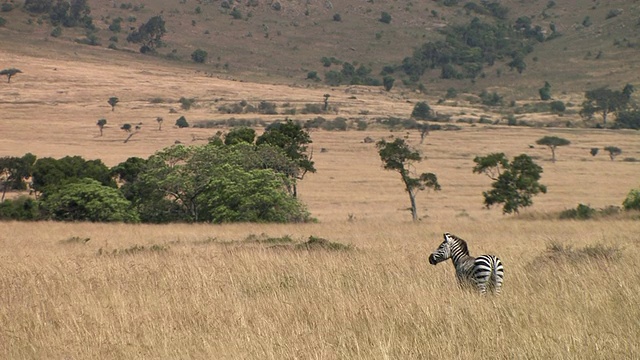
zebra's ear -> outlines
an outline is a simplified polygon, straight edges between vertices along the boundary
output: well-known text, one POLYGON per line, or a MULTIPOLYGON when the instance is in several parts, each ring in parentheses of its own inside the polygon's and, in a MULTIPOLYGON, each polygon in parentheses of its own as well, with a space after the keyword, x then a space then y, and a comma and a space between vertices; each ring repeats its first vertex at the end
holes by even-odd
POLYGON ((443 235, 444 239, 445 242, 449 242, 451 239, 451 234, 449 232, 445 232, 443 235))

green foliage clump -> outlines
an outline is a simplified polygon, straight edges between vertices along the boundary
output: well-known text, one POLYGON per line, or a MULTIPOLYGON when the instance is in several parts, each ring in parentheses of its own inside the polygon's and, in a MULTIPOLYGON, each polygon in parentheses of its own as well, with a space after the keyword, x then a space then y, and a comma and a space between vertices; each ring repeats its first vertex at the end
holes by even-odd
POLYGON ((574 209, 570 209, 562 211, 559 216, 560 219, 573 219, 584 220, 591 219, 597 212, 597 210, 587 205, 580 204, 574 209))
POLYGON ((624 209, 627 210, 640 210, 640 189, 632 189, 628 194, 622 204, 624 209))
POLYGON ((196 49, 193 53, 192 51, 191 58, 192 60, 197 63, 203 63, 206 61, 208 54, 205 50, 200 49, 196 49))
POLYGON ((36 221, 42 219, 40 208, 38 201, 28 196, 22 195, 15 199, 11 200, 8 199, 0 202, 0 220, 36 221))
POLYGON ((484 174, 493 180, 492 190, 483 192, 485 206, 488 208, 496 204, 503 204, 503 213, 508 214, 514 213, 518 214, 520 209, 533 205, 532 197, 540 193, 546 193, 547 190, 546 186, 539 183, 543 169, 538 165, 526 154, 522 154, 514 158, 512 162, 509 162, 504 153, 493 153, 484 157, 476 157, 473 161, 477 164, 473 169, 473 173, 484 174))
POLYGON ((382 12, 381 14, 381 18, 380 16, 379 21, 383 23, 388 24, 390 23, 392 19, 391 15, 387 12, 382 12))
POLYGON ((550 106, 551 111, 555 113, 562 113, 566 110, 566 106, 563 101, 557 100, 555 101, 553 101, 549 104, 550 106))
POLYGON ((145 53, 154 52, 156 48, 163 45, 162 38, 167 31, 165 27, 165 22, 162 16, 154 16, 147 21, 147 22, 140 25, 138 29, 131 32, 127 37, 127 41, 129 42, 141 44, 140 52, 145 53))
POLYGON ((545 80, 544 86, 538 90, 539 92, 540 99, 544 101, 552 99, 551 98, 551 85, 546 81, 545 80))
POLYGON ((623 111, 618 114, 615 125, 617 128, 626 129, 631 129, 640 130, 640 109, 635 109, 633 110, 623 111))
POLYGON ((189 123, 183 115, 176 120, 175 126, 176 126, 179 128, 187 128, 189 127, 189 123))
POLYGON ((56 191, 50 193, 42 200, 41 205, 46 214, 53 220, 70 221, 115 222, 139 222, 138 214, 131 208, 131 204, 116 188, 105 186, 95 180, 87 178, 83 178, 76 182, 63 185, 56 191))
POLYGON ((189 98, 181 97, 179 100, 179 101, 183 110, 188 110, 195 104, 197 100, 194 98, 189 98))
POLYGON ((420 120, 429 120, 433 118, 433 112, 431 108, 426 102, 422 101, 417 103, 416 104, 413 109, 411 115, 412 118, 420 120))

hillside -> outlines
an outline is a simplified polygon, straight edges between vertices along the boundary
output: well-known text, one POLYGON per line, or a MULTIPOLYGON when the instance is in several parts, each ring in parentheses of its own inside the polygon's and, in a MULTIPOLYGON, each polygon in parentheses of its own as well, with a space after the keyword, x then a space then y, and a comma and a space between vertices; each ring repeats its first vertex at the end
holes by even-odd
MULTIPOLYGON (((380 73, 384 66, 399 66, 405 57, 410 57, 415 49, 427 42, 444 38, 439 30, 457 24, 467 24, 476 16, 490 24, 497 21, 492 15, 468 11, 467 1, 396 1, 392 2, 360 1, 293 1, 255 0, 243 2, 202 0, 172 0, 146 1, 137 3, 88 1, 96 30, 91 33, 95 46, 83 45, 75 41, 88 38, 84 29, 62 27, 56 38, 50 35, 54 28, 45 15, 28 14, 21 6, 23 1, 3 1, 17 5, 14 9, 0 13, 6 24, 0 28, 0 51, 44 56, 53 50, 57 57, 82 52, 98 52, 100 57, 111 57, 118 53, 130 54, 137 61, 159 61, 173 67, 185 67, 224 77, 267 83, 282 83, 321 87, 324 83, 306 79, 309 72, 315 71, 323 81, 328 70, 340 70, 340 63, 347 62, 370 69, 372 77, 381 79, 380 73), (137 53, 140 45, 126 42, 127 35, 156 14, 165 19, 167 32, 163 38, 164 46, 157 49, 157 55, 144 55, 137 53), (190 56, 197 48, 209 53, 203 65, 193 63, 190 56), (108 28, 117 18, 121 18, 121 30, 115 33, 108 28), (335 59, 338 65, 323 67, 322 58, 335 59), (383 13, 389 16, 388 23, 381 21, 383 13), (99 51, 109 46, 118 50, 99 51)), ((504 23, 513 24, 518 17, 530 17, 532 26, 539 26, 548 40, 534 44, 533 51, 525 56, 526 68, 521 75, 507 66, 508 59, 498 59, 493 66, 484 66, 481 75, 474 79, 440 80, 440 70, 427 71, 417 83, 425 91, 434 95, 451 87, 464 91, 475 92, 487 88, 499 89, 505 95, 516 98, 535 98, 543 81, 550 81, 556 93, 583 93, 586 89, 607 85, 617 88, 627 83, 640 83, 639 31, 640 3, 620 0, 601 3, 585 0, 571 2, 537 1, 503 1, 498 4, 508 9, 504 23), (549 40, 551 28, 555 29, 554 39, 549 40)), ((396 71, 396 86, 401 88, 408 77, 396 71)), ((2 68, 21 64, 0 64, 2 68)))

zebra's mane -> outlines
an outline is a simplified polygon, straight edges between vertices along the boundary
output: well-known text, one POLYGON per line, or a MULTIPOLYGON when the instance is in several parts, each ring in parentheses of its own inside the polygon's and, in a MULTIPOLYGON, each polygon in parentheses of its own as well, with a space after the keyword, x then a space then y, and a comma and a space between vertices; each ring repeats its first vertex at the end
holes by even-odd
POLYGON ((465 255, 469 255, 469 253, 468 246, 466 241, 452 234, 448 233, 445 235, 456 241, 460 246, 460 248, 465 255))

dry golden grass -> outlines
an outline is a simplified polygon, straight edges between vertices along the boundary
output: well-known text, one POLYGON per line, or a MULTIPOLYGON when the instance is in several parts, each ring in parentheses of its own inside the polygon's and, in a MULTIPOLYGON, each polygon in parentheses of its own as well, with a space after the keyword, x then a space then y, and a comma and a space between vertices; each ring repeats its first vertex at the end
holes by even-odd
MULTIPOLYGON (((604 153, 592 158, 588 149, 613 145, 623 149, 623 157, 640 157, 637 132, 572 129, 530 129, 477 125, 454 132, 433 132, 421 146, 416 133, 380 131, 312 132, 317 173, 308 175, 299 185, 300 196, 318 222, 313 224, 149 225, 38 223, 1 223, 0 232, 0 358, 75 359, 97 358, 338 359, 472 358, 479 355, 494 358, 586 359, 636 358, 640 356, 638 240, 640 222, 624 219, 582 222, 550 220, 556 212, 583 203, 596 207, 620 204, 629 190, 638 186, 638 163, 609 160, 604 153), (502 216, 499 209, 484 210, 481 193, 491 185, 487 177, 471 174, 474 156, 492 152, 529 153, 544 167, 543 181, 550 193, 534 198, 534 206, 519 217, 502 216), (443 231, 450 231, 468 240, 472 254, 495 253, 505 262, 506 280, 503 296, 485 298, 458 290, 450 263, 432 267, 425 260, 440 242, 443 231), (418 195, 420 222, 411 223, 407 199, 397 174, 383 171, 374 145, 361 142, 366 135, 376 139, 390 135, 405 136, 428 157, 416 170, 436 172, 443 190, 418 195), (356 247, 351 251, 297 250, 244 240, 261 234, 271 237, 289 236, 300 242, 312 235, 356 247), (552 241, 580 249, 600 244, 622 252, 618 258, 556 259, 545 250, 552 241), (551 164, 549 149, 528 146, 544 135, 561 135, 573 143, 558 150, 558 162, 551 164)), ((369 92, 365 89, 307 89, 220 80, 151 63, 129 63, 125 54, 102 59, 94 54, 71 55, 52 60, 1 52, 0 59, 25 71, 0 88, 0 155, 22 155, 28 151, 40 156, 82 155, 114 165, 130 156, 146 156, 178 140, 191 145, 191 136, 210 137, 215 129, 176 129, 169 126, 183 113, 189 121, 230 118, 215 111, 216 103, 241 100, 301 104, 320 101, 329 90, 341 116, 354 116, 366 109, 372 116, 405 116, 412 110, 406 94, 369 92), (178 114, 167 115, 180 96, 201 98, 201 107, 178 114), (143 122, 143 130, 126 144, 118 124, 143 122), (110 122, 101 139, 94 123, 103 116, 110 122), (105 101, 114 94, 122 100, 113 113, 105 101), (155 116, 165 116, 164 130, 156 131, 155 116), (173 101, 154 105, 148 100, 159 97, 173 101)))
POLYGON ((302 225, 174 225, 162 226, 40 223, 12 223, 3 225, 0 253, 0 321, 0 353, 3 358, 121 358, 125 359, 174 358, 264 359, 311 358, 325 359, 348 358, 376 359, 441 358, 471 358, 483 355, 493 358, 589 359, 634 358, 639 355, 639 296, 636 290, 640 279, 637 235, 640 230, 638 221, 576 222, 503 220, 492 224, 456 218, 432 224, 389 221, 336 222, 302 225), (440 243, 441 229, 451 229, 468 238, 473 253, 495 252, 501 256, 506 265, 506 282, 503 296, 485 298, 458 290, 450 262, 432 268, 425 258, 440 243), (622 248, 622 257, 612 260, 544 261, 546 245, 553 240, 579 248, 595 244, 622 248), (355 250, 334 252, 281 249, 244 241, 248 236, 264 234, 274 237, 288 236, 301 241, 312 235, 355 246, 355 250), (71 237, 90 238, 87 243, 69 241, 71 237))

